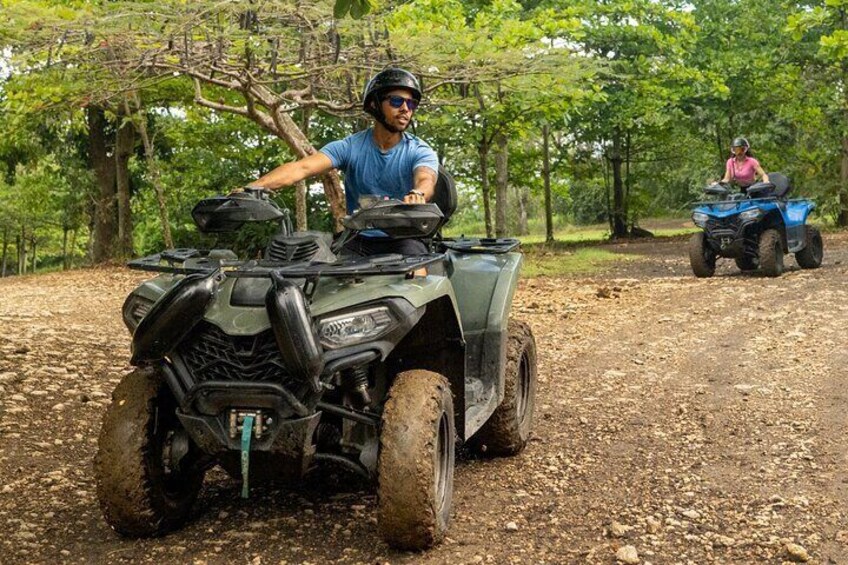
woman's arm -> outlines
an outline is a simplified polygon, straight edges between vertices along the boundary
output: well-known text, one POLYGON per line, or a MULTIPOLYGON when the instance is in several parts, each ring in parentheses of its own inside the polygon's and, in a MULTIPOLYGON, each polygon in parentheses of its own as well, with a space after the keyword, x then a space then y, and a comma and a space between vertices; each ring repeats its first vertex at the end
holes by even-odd
POLYGON ((732 180, 732 176, 730 160, 726 164, 725 173, 723 177, 719 182, 720 183, 728 183, 732 180))
POLYGON ((762 182, 764 182, 768 183, 769 181, 768 175, 764 172, 763 168, 758 164, 755 167, 755 173, 760 177, 761 177, 762 182))

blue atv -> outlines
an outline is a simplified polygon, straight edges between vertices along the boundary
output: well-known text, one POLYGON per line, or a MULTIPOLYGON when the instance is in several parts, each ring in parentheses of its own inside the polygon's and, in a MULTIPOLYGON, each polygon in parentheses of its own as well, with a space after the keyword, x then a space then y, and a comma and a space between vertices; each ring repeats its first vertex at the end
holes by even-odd
POLYGON ((769 183, 761 182, 750 186, 742 193, 731 193, 728 185, 716 184, 705 188, 704 192, 718 200, 696 203, 692 216, 693 223, 704 230, 693 235, 689 243, 689 256, 692 269, 696 277, 711 277, 714 273, 718 257, 733 258, 742 271, 760 270, 765 276, 779 277, 784 269, 784 253, 794 253, 799 267, 806 269, 819 268, 823 257, 823 244, 821 234, 817 228, 806 223, 807 218, 816 205, 808 199, 786 199, 792 187, 789 178, 779 173, 769 173, 769 183))

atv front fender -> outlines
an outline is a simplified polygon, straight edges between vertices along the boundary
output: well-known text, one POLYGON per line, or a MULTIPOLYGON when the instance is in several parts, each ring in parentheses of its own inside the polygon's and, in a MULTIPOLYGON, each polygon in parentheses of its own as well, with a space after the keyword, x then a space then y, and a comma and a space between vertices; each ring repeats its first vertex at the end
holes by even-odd
POLYGON ((814 202, 807 200, 792 200, 787 202, 784 211, 784 221, 786 228, 786 237, 785 248, 788 252, 793 253, 800 251, 806 244, 806 231, 805 227, 809 216, 812 211, 816 207, 814 202))
POLYGON ((170 288, 152 307, 149 312, 141 321, 133 334, 131 364, 138 365, 160 360, 187 335, 203 317, 219 286, 222 276, 220 272, 216 271, 207 274, 192 274, 185 277, 170 288))
POLYGON ((469 437, 481 427, 502 401, 504 393, 504 371, 506 360, 507 329, 514 295, 518 284, 520 268, 523 262, 523 254, 515 252, 491 254, 485 253, 464 253, 451 251, 449 257, 451 262, 450 279, 459 305, 462 328, 467 345, 466 362, 466 404, 465 437, 469 437))

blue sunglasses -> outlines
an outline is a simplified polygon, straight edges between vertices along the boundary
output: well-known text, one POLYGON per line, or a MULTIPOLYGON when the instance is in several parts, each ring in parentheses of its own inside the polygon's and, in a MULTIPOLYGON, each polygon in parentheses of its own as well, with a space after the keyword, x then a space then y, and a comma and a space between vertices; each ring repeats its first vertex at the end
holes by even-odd
POLYGON ((407 98, 397 95, 391 95, 383 98, 383 102, 387 100, 392 108, 401 108, 405 102, 407 107, 411 111, 415 111, 419 106, 419 102, 413 98, 407 98))

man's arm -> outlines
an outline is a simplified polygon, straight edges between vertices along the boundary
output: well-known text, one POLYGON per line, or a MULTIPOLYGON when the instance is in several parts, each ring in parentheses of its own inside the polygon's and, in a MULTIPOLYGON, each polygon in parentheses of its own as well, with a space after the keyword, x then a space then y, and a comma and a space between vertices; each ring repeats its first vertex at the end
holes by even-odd
POLYGON ((304 179, 330 171, 333 167, 331 159, 325 154, 319 151, 305 158, 279 166, 250 184, 250 186, 255 186, 273 190, 286 186, 290 186, 304 179))
POLYGON ((414 170, 414 190, 404 197, 404 202, 409 203, 423 203, 431 201, 435 194, 435 187, 437 179, 437 175, 435 171, 426 166, 420 166, 414 170))

